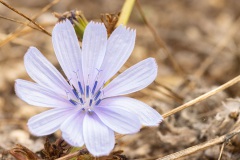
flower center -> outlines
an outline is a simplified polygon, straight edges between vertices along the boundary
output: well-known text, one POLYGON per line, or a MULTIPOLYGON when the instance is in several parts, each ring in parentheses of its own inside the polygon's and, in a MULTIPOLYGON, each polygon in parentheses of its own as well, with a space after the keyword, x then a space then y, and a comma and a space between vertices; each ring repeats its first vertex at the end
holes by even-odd
MULTIPOLYGON (((102 96, 102 89, 103 85, 97 90, 98 81, 96 77, 96 79, 94 82, 93 87, 90 87, 88 81, 86 85, 84 85, 79 81, 77 73, 78 84, 77 88, 69 81, 70 84, 72 88, 72 92, 73 92, 75 96, 70 97, 70 94, 67 93, 68 99, 72 104, 80 108, 84 111, 91 113, 94 109, 95 106, 100 104, 102 96)), ((97 77, 99 76, 100 70, 99 72, 97 77)))

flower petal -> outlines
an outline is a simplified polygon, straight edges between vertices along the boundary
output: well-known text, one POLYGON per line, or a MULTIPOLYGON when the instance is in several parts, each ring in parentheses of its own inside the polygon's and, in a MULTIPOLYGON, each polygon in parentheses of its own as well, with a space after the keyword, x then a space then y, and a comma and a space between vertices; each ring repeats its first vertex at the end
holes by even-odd
POLYGON ((107 104, 105 105, 107 106, 97 106, 94 110, 103 123, 116 132, 120 133, 121 134, 132 134, 137 132, 140 130, 141 126, 140 122, 138 118, 135 114, 122 109, 119 107, 112 105, 111 106, 107 104))
POLYGON ((69 144, 73 146, 80 147, 84 145, 83 134, 83 120, 85 116, 85 113, 81 111, 78 111, 78 112, 71 116, 62 124, 60 128, 62 132, 62 136, 64 140, 68 142, 69 144))
POLYGON ((110 153, 114 146, 115 141, 114 132, 104 124, 101 121, 94 112, 90 114, 86 114, 84 119, 83 126, 83 131, 84 141, 87 148, 89 152, 95 156, 100 156, 107 155, 110 153))
POLYGON ((79 43, 74 29, 70 21, 66 19, 66 21, 58 23, 54 28, 52 34, 52 40, 55 53, 60 64, 63 70, 67 77, 74 86, 77 87, 78 85, 78 80, 81 80, 82 74, 81 53, 81 51, 79 43))
POLYGON ((46 111, 34 116, 33 117, 29 119, 28 124, 27 124, 31 133, 34 135, 38 136, 42 136, 51 134, 59 129, 61 124, 66 120, 66 118, 70 116, 74 111, 74 107, 68 107, 64 108, 57 108, 46 111))
POLYGON ((101 85, 105 82, 109 80, 112 76, 116 74, 117 72, 123 65, 127 60, 132 52, 132 51, 134 47, 136 34, 135 30, 132 30, 128 29, 122 25, 121 25, 115 29, 109 38, 107 44, 108 42, 107 47, 106 54, 103 61, 101 68, 101 73, 99 77, 99 84, 101 85))
POLYGON ((83 71, 85 84, 89 83, 90 86, 92 86, 99 71, 103 61, 105 55, 107 44, 107 34, 105 26, 101 23, 96 23, 90 22, 85 29, 82 44, 82 57, 83 71))
POLYGON ((148 58, 136 64, 125 71, 118 76, 114 79, 103 89, 104 95, 105 98, 115 96, 127 94, 135 92, 144 88, 153 82, 157 75, 157 65, 154 58, 148 58))
POLYGON ((40 53, 38 49, 34 47, 30 47, 24 57, 24 62, 27 72, 32 79, 39 84, 43 86, 47 87, 53 91, 57 93, 62 95, 66 95, 66 91, 69 91, 70 88, 67 82, 66 81, 57 69, 40 53))
POLYGON ((151 107, 144 103, 135 99, 127 97, 113 97, 105 99, 101 102, 101 105, 116 106, 120 108, 121 109, 126 110, 133 113, 137 115, 142 125, 149 126, 157 126, 162 122, 163 118, 158 112, 151 107))
POLYGON ((31 105, 45 107, 54 107, 52 108, 59 107, 68 107, 73 105, 65 98, 57 94, 49 89, 32 82, 27 81, 18 79, 15 84, 15 91, 18 97, 25 101, 26 102, 31 105))

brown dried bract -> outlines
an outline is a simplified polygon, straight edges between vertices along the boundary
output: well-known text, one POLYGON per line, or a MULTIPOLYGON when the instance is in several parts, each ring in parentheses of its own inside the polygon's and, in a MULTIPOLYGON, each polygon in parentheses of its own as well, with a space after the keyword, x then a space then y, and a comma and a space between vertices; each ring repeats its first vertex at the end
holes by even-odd
POLYGON ((108 36, 110 36, 112 32, 113 32, 115 28, 119 18, 120 12, 119 13, 109 14, 110 13, 101 14, 101 20, 104 24, 107 30, 108 36))
POLYGON ((9 153, 18 160, 38 160, 40 159, 37 155, 27 148, 19 144, 17 144, 16 147, 12 148, 14 149, 9 150, 9 153))

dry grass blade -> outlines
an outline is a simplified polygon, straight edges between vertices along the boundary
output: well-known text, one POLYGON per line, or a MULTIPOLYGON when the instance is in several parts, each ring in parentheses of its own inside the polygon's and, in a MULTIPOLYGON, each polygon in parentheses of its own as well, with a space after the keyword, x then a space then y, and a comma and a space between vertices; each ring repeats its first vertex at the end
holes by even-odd
MULTIPOLYGON (((15 33, 11 35, 10 39, 13 41, 10 41, 16 44, 26 46, 28 47, 34 44, 34 42, 32 41, 28 41, 24 39, 20 38, 16 38, 19 37, 20 37, 20 36, 28 34, 32 32, 32 28, 26 28, 22 30, 15 33)), ((9 42, 8 39, 9 41, 9 35, 1 34, 0 35, 0 40, 3 40, 1 41, 0 42, 0 47, 5 44, 9 42)), ((54 24, 51 24, 47 23, 49 24, 45 24, 42 26, 51 26, 54 24)))
POLYGON ((4 2, 1 0, 0 0, 0 4, 1 3, 13 11, 25 18, 29 21, 35 25, 42 31, 48 35, 51 36, 51 33, 50 33, 43 28, 43 27, 38 24, 33 20, 27 16, 20 12, 14 8, 10 6, 10 5, 5 2, 4 2))
POLYGON ((36 30, 41 31, 40 29, 34 27, 27 23, 22 22, 17 20, 5 17, 0 15, 0 18, 14 22, 21 24, 22 24, 36 30))
POLYGON ((160 47, 164 49, 165 54, 166 53, 174 68, 180 75, 185 76, 185 74, 178 63, 174 58, 173 56, 167 47, 165 43, 158 35, 156 30, 155 29, 147 19, 144 13, 140 4, 139 0, 136 0, 137 7, 144 22, 147 26, 153 35, 156 41, 160 47))
POLYGON ((219 144, 224 143, 232 138, 236 135, 240 133, 239 129, 232 132, 216 138, 208 141, 204 143, 194 146, 191 147, 184 150, 182 150, 178 152, 168 155, 162 158, 158 158, 157 160, 173 160, 184 157, 191 154, 205 149, 212 146, 219 144))
POLYGON ((225 143, 223 143, 221 147, 221 148, 218 160, 221 160, 222 155, 225 145, 225 143))
POLYGON ((219 92, 224 90, 229 87, 239 82, 240 80, 240 75, 234 78, 222 85, 202 95, 182 105, 164 114, 163 115, 164 119, 165 118, 176 113, 193 105, 202 101, 219 92))
MULTIPOLYGON (((5 38, 5 39, 0 42, 0 47, 15 39, 15 38, 19 36, 23 29, 25 29, 25 26, 21 26, 19 27, 15 30, 15 31, 8 35, 9 36, 5 38)), ((41 11, 32 17, 32 20, 34 20, 39 17, 39 16, 45 12, 60 1, 61 0, 55 0, 53 1, 41 9, 41 11)), ((29 21, 25 22, 29 24, 30 23, 29 21)))

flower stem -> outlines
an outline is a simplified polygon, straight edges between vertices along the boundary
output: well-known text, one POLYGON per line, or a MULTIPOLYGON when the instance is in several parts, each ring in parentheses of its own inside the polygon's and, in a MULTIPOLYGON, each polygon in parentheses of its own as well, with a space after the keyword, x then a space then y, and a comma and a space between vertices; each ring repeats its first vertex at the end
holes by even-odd
POLYGON ((125 2, 122 8, 120 16, 118 22, 116 26, 119 26, 121 24, 126 25, 128 21, 134 5, 135 4, 135 0, 125 0, 125 2))

